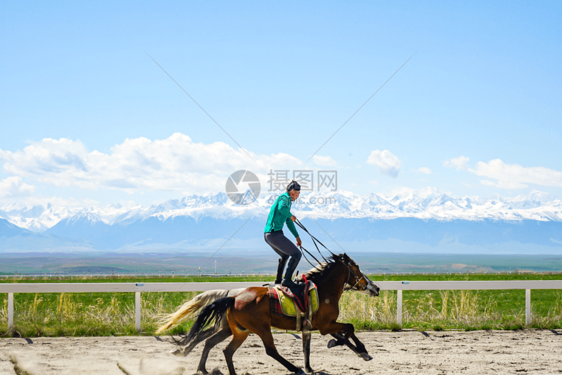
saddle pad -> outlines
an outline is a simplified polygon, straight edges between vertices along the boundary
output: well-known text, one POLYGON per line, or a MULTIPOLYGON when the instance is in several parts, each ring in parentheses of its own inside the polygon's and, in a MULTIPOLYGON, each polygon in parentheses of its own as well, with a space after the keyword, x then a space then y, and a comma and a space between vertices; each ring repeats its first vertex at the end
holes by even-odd
MULTIPOLYGON (((275 287, 269 288, 268 293, 270 297, 272 312, 292 317, 296 317, 297 310, 295 306, 295 301, 301 316, 305 316, 308 309, 308 298, 299 299, 292 293, 290 289, 277 285, 275 287)), ((319 299, 316 285, 312 282, 308 281, 304 288, 303 296, 305 295, 310 296, 312 314, 317 312, 319 305, 319 299)))

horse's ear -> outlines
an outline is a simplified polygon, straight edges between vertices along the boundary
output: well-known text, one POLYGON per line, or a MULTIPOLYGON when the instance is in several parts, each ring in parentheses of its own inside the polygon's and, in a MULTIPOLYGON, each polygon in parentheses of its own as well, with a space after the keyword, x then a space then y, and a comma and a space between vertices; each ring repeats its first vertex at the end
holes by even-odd
POLYGON ((346 261, 349 261, 350 260, 349 256, 345 253, 344 252, 343 257, 346 261))

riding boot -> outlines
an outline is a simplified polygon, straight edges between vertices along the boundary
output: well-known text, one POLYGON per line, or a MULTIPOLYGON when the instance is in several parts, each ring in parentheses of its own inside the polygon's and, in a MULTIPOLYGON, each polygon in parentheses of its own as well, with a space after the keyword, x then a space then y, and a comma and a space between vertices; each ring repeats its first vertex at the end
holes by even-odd
POLYGON ((277 273, 275 281, 275 284, 281 284, 282 280, 283 272, 288 259, 289 259, 289 257, 285 255, 285 256, 280 257, 278 266, 277 273))
POLYGON ((291 288, 296 288, 297 286, 292 279, 293 274, 300 260, 301 256, 300 252, 299 254, 294 255, 290 258, 284 278, 281 285, 284 286, 291 288))

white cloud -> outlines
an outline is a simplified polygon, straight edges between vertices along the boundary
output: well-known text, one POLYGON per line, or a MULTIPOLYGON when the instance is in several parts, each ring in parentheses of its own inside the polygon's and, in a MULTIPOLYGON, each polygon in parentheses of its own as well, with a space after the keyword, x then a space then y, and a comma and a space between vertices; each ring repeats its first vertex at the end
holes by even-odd
POLYGON ((481 181, 482 184, 510 190, 526 188, 530 184, 534 184, 544 186, 562 187, 562 172, 543 167, 526 167, 516 164, 507 164, 499 159, 494 159, 487 163, 483 162, 478 162, 474 169, 469 169, 469 171, 479 176, 488 178, 496 181, 485 180, 481 181))
POLYGON ((455 168, 458 170, 468 170, 468 167, 469 168, 467 164, 470 159, 469 158, 464 156, 459 156, 461 157, 454 158, 447 160, 444 162, 444 166, 451 168, 455 168))
POLYGON ((428 175, 432 173, 431 169, 426 167, 422 167, 418 169, 419 172, 424 174, 428 175))
POLYGON ((29 195, 35 191, 35 186, 24 183, 21 177, 17 176, 13 177, 8 177, 4 180, 0 180, 0 198, 10 197, 19 197, 29 195))
POLYGON ((267 155, 258 155, 251 153, 254 162, 241 150, 237 150, 222 142, 207 144, 193 142, 190 137, 177 132, 165 140, 153 140, 145 138, 126 139, 123 143, 114 146, 109 153, 88 150, 81 142, 62 138, 58 140, 48 138, 31 144, 22 150, 13 152, 0 150, 0 160, 4 161, 3 168, 6 173, 17 176, 29 177, 44 183, 59 187, 77 187, 85 189, 98 189, 102 188, 119 189, 132 192, 137 190, 156 191, 175 191, 200 193, 223 190, 227 176, 236 170, 248 169, 264 177, 270 168, 285 169, 292 169, 303 164, 300 160, 290 155, 282 153, 267 155))
POLYGON ((322 166, 336 166, 336 161, 329 156, 324 156, 314 155, 313 160, 315 164, 322 166))
POLYGON ((379 150, 372 151, 367 160, 368 164, 376 165, 378 168, 380 173, 396 178, 398 176, 400 167, 402 162, 394 155, 390 151, 386 150, 381 151, 379 150))
POLYGON ((449 159, 444 162, 444 166, 461 170, 466 170, 479 176, 487 178, 481 181, 481 184, 511 190, 527 188, 531 184, 546 186, 562 187, 562 172, 543 167, 526 167, 516 164, 507 164, 499 159, 495 159, 488 162, 477 162, 474 168, 468 168, 469 157, 460 156, 460 157, 449 159))

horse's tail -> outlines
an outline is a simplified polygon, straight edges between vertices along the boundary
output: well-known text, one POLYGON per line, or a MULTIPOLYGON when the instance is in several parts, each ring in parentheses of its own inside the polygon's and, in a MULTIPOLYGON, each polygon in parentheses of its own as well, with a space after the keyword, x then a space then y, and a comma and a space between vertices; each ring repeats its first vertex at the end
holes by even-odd
POLYGON ((198 295, 185 303, 175 312, 166 316, 159 322, 161 325, 155 333, 159 334, 184 321, 190 318, 198 311, 205 306, 220 298, 226 297, 230 291, 227 290, 211 290, 198 295))
POLYGON ((203 330, 206 326, 210 324, 212 320, 215 320, 215 324, 220 324, 221 320, 229 309, 235 304, 235 297, 225 297, 217 300, 202 309, 188 334, 180 341, 181 345, 186 345, 195 338, 197 334, 203 330))

